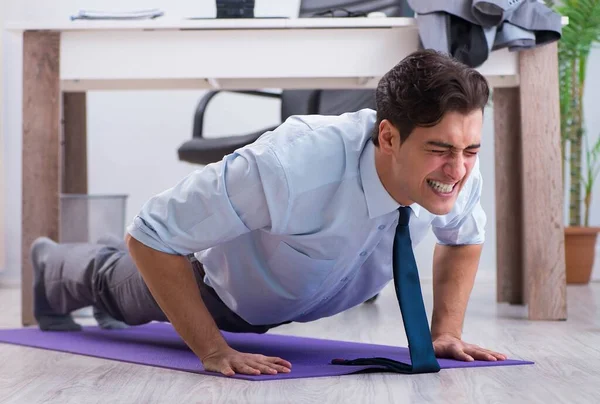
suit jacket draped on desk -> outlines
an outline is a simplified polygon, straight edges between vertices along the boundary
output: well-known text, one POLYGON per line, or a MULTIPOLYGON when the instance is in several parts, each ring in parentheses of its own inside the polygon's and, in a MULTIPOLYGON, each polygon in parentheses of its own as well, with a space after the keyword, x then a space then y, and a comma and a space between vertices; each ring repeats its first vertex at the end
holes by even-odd
POLYGON ((486 61, 490 52, 504 48, 515 51, 531 48, 559 40, 561 36, 561 16, 542 3, 536 0, 407 0, 415 12, 422 46, 446 52, 472 67, 478 67, 486 61))

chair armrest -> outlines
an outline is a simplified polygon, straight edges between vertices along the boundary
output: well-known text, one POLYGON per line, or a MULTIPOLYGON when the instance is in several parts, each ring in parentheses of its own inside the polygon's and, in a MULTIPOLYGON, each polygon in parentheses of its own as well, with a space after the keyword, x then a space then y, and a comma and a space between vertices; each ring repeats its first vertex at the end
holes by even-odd
POLYGON ((216 91, 210 91, 201 98, 195 110, 193 126, 192 137, 195 138, 203 138, 203 126, 204 116, 209 103, 216 95, 222 92, 227 92, 236 93, 281 99, 281 94, 255 90, 220 90, 216 91))

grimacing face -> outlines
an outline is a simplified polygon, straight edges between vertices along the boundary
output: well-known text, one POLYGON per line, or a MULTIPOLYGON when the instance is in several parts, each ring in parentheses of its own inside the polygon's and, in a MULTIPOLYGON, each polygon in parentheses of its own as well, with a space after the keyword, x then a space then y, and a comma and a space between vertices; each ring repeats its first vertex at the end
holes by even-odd
POLYGON ((476 110, 466 115, 458 112, 448 112, 437 125, 430 127, 416 127, 404 143, 401 143, 399 131, 387 120, 383 120, 379 126, 380 150, 384 168, 380 174, 384 186, 395 200, 403 205, 418 204, 433 214, 442 215, 450 212, 476 161, 476 157, 479 152, 483 119, 482 110, 476 110))

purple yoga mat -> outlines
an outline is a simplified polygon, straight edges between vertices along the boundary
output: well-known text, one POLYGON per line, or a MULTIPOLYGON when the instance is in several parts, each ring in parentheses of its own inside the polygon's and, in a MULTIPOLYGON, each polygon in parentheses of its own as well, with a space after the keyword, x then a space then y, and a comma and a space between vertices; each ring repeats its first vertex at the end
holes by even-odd
MULTIPOLYGON (((218 373, 205 371, 200 362, 175 331, 169 323, 152 323, 121 330, 104 330, 97 327, 86 327, 80 332, 43 332, 36 328, 8 329, 0 330, 0 342, 52 350, 165 368, 209 375, 226 377, 218 373)), ((361 366, 331 365, 331 360, 337 358, 348 359, 382 357, 410 363, 408 348, 269 334, 238 334, 222 332, 232 348, 242 351, 280 357, 292 363, 292 372, 285 374, 252 376, 248 375, 235 375, 234 378, 249 380, 266 380, 332 376, 351 374, 363 371, 384 371, 383 367, 373 366, 361 366)), ((479 361, 467 362, 443 359, 438 359, 442 369, 489 366, 499 366, 533 364, 529 361, 511 360, 492 362, 479 361)))

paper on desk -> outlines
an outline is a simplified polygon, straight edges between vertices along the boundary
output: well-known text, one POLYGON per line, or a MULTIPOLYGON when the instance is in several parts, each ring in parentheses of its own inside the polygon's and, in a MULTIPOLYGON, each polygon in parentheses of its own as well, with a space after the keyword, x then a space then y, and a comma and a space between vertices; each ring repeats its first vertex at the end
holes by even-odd
POLYGON ((110 11, 88 10, 80 10, 77 15, 71 16, 71 20, 83 19, 86 20, 130 20, 151 19, 159 17, 164 15, 164 12, 158 9, 149 9, 147 10, 121 11, 120 12, 110 11))

